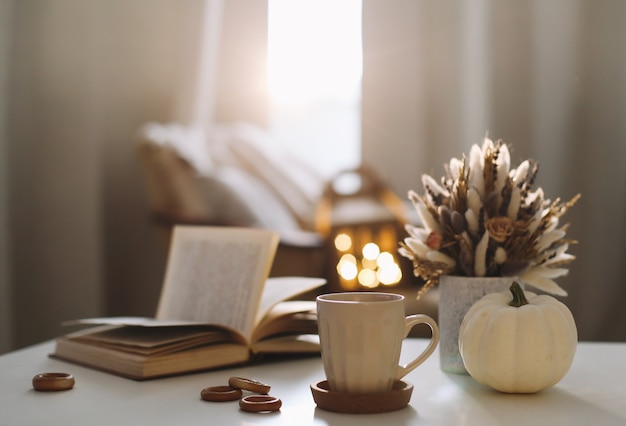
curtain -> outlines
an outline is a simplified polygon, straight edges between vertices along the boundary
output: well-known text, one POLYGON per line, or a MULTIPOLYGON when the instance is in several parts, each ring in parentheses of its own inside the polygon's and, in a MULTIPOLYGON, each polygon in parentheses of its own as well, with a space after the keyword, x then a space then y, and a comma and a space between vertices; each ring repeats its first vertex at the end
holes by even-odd
POLYGON ((578 257, 570 266, 569 276, 559 278, 559 284, 570 293, 563 300, 575 315, 581 340, 626 340, 626 313, 621 304, 626 294, 623 279, 625 257, 626 177, 626 63, 626 3, 618 0, 585 1, 453 0, 448 1, 414 0, 363 0, 363 45, 364 53, 362 123, 363 161, 377 166, 399 193, 404 194, 410 189, 421 191, 421 174, 443 176, 443 163, 468 151, 472 144, 481 142, 486 133, 493 139, 503 139, 512 149, 512 163, 516 165, 527 157, 539 161, 539 173, 536 185, 544 188, 547 198, 567 200, 580 192, 583 198, 561 220, 571 224, 567 234, 579 242, 569 250, 578 257))
POLYGON ((9 221, 7 207, 8 193, 7 176, 5 172, 7 168, 6 131, 6 120, 7 102, 5 94, 7 90, 8 78, 7 64, 9 53, 9 38, 11 31, 12 4, 3 0, 0 4, 0 353, 10 350, 13 341, 12 318, 12 290, 10 286, 9 242, 8 234, 9 226, 9 221))
POLYGON ((7 167, 0 167, 0 232, 0 352, 44 340, 69 331, 58 324, 67 319, 104 315, 154 315, 163 277, 165 261, 159 236, 148 219, 148 207, 135 145, 139 128, 149 121, 186 123, 245 120, 262 124, 264 119, 264 93, 258 82, 264 82, 264 52, 267 12, 266 1, 244 0, 54 0, 2 0, 0 10, 0 162, 7 167), (199 92, 207 96, 199 102, 199 92))

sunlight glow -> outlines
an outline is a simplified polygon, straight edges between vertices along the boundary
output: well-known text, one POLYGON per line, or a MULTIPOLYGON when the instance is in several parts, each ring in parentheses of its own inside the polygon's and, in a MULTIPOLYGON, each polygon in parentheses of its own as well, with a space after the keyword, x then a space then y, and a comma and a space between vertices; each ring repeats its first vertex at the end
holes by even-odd
POLYGON ((325 99, 352 100, 359 89, 362 70, 361 27, 361 0, 269 0, 268 35, 268 80, 269 92, 273 102, 295 105, 300 105, 325 99))

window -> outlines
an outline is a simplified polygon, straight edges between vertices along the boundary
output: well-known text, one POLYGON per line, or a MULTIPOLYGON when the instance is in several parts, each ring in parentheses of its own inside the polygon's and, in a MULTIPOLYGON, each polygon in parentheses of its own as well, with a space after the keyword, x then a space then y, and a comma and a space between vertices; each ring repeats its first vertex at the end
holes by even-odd
POLYGON ((292 152, 307 161, 324 176, 328 176, 340 170, 357 166, 360 162, 360 90, 362 69, 361 22, 361 0, 269 0, 268 35, 268 82, 270 98, 270 131, 292 152))

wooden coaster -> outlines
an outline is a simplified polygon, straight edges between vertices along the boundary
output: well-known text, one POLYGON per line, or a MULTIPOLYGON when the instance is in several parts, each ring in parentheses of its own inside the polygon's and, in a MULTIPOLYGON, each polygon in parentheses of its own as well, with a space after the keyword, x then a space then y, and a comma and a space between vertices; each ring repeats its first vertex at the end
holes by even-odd
POLYGON ((318 407, 324 410, 341 413, 362 414, 368 414, 388 412, 398 410, 406 407, 410 400, 414 386, 410 383, 402 381, 396 381, 391 390, 382 392, 366 393, 347 393, 331 391, 326 380, 324 380, 310 385, 314 400, 318 407))

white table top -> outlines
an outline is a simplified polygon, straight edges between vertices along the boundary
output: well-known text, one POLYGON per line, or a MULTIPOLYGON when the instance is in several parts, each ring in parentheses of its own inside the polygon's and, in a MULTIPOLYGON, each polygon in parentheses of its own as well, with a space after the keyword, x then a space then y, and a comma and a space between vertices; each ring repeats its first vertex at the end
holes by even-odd
MULTIPOLYGON (((551 389, 532 395, 505 395, 480 385, 468 376, 448 375, 440 372, 437 352, 404 379, 415 386, 409 407, 391 413, 368 415, 354 415, 326 412, 316 407, 309 388, 309 384, 324 379, 321 358, 315 357, 221 370, 143 382, 137 382, 49 358, 54 343, 48 342, 0 356, 0 425, 243 425, 340 425, 344 426, 355 425, 534 425, 592 425, 601 426, 626 425, 626 343, 580 343, 571 369, 562 381, 551 389), (241 376, 265 382, 272 386, 271 394, 282 399, 283 405, 279 412, 268 414, 253 414, 240 411, 237 402, 215 403, 202 401, 198 395, 204 387, 226 384, 230 376, 241 376), (39 372, 71 372, 77 381, 73 390, 60 392, 35 392, 31 386, 32 377, 39 372)), ((404 351, 420 350, 427 344, 424 339, 407 339, 404 351)))

